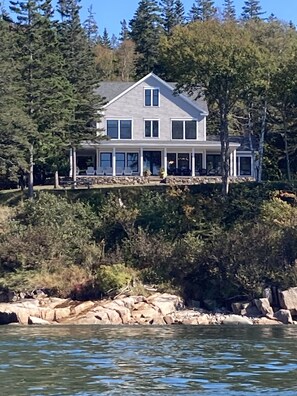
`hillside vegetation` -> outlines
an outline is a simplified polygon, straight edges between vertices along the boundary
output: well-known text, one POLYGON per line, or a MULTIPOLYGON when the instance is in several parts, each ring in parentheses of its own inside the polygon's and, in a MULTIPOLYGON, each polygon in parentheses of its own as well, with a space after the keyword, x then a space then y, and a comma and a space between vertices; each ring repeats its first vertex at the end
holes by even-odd
POLYGON ((297 256, 297 198, 294 192, 284 192, 268 186, 252 184, 233 186, 228 198, 222 199, 219 193, 219 186, 212 185, 162 189, 136 188, 126 188, 110 191, 97 190, 71 193, 67 196, 42 191, 34 201, 24 200, 13 206, 2 206, 0 213, 0 286, 2 290, 25 291, 44 289, 52 295, 84 299, 116 294, 124 289, 142 292, 142 283, 156 285, 163 290, 176 289, 189 299, 204 301, 212 299, 222 304, 238 294, 253 297, 260 295, 264 287, 273 285, 285 288, 297 284, 296 260, 297 256))

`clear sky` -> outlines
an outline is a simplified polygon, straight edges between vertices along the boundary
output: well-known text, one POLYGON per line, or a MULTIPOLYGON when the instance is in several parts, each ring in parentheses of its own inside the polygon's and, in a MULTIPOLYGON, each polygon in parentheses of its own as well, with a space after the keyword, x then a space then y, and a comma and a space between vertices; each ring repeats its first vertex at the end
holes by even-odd
MULTIPOLYGON (((136 10, 140 0, 81 0, 82 11, 81 13, 82 21, 86 20, 87 10, 92 4, 96 20, 101 34, 105 27, 110 35, 114 34, 118 35, 120 31, 120 21, 124 19, 128 22, 131 20, 136 10)), ((292 20, 297 25, 297 0, 261 0, 262 9, 266 12, 265 16, 269 16, 272 12, 277 18, 286 21, 292 20)), ((244 4, 244 0, 234 0, 234 2, 238 15, 240 15, 242 8, 244 4)), ((186 12, 187 14, 194 1, 195 0, 183 0, 186 12)), ((222 7, 223 0, 216 0, 215 4, 218 8, 222 7)))

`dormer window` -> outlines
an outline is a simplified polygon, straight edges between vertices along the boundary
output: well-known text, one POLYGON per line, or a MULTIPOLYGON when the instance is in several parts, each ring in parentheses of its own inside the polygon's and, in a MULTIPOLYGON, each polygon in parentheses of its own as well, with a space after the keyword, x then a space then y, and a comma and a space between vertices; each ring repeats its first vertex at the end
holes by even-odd
POLYGON ((159 105, 159 89, 157 88, 145 88, 144 92, 145 96, 145 106, 148 107, 158 107, 159 105))

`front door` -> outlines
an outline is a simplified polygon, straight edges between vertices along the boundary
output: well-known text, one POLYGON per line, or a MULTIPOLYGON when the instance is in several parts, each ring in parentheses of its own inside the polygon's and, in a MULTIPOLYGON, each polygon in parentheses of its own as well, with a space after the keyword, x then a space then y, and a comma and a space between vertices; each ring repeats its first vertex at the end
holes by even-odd
POLYGON ((160 171, 161 165, 161 151, 144 151, 143 154, 143 170, 149 170, 153 176, 158 176, 160 171))

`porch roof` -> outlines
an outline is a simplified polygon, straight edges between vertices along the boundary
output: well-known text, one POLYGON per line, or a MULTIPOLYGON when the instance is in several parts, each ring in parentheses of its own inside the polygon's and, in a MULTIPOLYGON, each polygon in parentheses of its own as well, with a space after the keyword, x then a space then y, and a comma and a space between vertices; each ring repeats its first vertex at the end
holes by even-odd
MULTIPOLYGON (((195 141, 191 140, 187 141, 186 140, 182 141, 181 140, 173 141, 175 140, 170 141, 166 140, 166 141, 159 140, 153 139, 155 140, 106 140, 99 142, 101 143, 96 142, 86 141, 81 143, 80 147, 85 149, 90 148, 118 148, 122 149, 126 148, 141 149, 139 148, 162 149, 166 148, 169 149, 193 149, 213 150, 220 151, 221 145, 219 141, 195 141)), ((241 145, 236 142, 230 142, 229 146, 232 151, 237 149, 241 145)))

